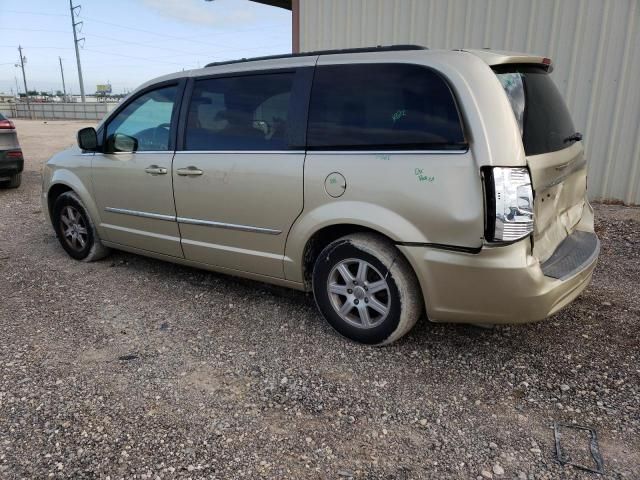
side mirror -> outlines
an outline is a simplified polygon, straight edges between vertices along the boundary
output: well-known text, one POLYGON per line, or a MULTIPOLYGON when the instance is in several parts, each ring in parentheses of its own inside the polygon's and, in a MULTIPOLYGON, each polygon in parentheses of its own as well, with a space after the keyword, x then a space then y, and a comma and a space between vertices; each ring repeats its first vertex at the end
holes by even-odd
POLYGON ((136 138, 120 133, 115 133, 113 136, 113 148, 115 152, 133 152, 137 151, 138 147, 138 141, 136 138))
POLYGON ((77 141, 78 145, 82 150, 89 151, 97 151, 98 147, 97 135, 96 130, 92 127, 85 127, 87 128, 80 129, 77 134, 77 141))

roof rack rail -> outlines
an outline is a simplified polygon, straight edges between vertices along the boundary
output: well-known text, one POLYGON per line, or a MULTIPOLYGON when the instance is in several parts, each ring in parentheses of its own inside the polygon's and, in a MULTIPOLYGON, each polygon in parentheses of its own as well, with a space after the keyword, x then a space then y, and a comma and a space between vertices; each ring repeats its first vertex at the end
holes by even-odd
POLYGON ((323 55, 336 54, 357 53, 389 51, 425 50, 428 48, 423 46, 410 44, 404 44, 402 45, 391 45, 371 47, 364 47, 341 49, 322 50, 296 53, 265 56, 249 58, 244 58, 226 61, 214 62, 205 65, 205 68, 209 67, 254 61, 301 57, 306 56, 323 55))

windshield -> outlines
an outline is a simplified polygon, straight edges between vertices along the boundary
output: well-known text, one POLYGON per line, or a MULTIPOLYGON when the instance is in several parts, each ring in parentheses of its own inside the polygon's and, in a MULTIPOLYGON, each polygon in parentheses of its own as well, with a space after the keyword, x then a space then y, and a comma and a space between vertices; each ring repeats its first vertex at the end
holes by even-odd
POLYGON ((501 83, 510 102, 520 129, 526 155, 530 156, 553 152, 566 148, 577 140, 568 138, 575 134, 575 128, 563 98, 544 68, 533 66, 508 65, 493 68, 501 83))

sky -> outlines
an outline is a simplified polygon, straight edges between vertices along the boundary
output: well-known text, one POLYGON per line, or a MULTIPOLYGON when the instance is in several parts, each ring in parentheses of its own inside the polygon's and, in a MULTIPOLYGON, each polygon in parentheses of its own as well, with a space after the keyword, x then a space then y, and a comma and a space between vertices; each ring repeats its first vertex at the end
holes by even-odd
MULTIPOLYGON (((181 70, 202 67, 209 62, 291 52, 291 12, 244 0, 74 0, 74 5, 82 5, 75 22, 82 22, 80 55, 86 95, 94 93, 98 84, 111 83, 114 93, 124 93, 157 76, 181 70)), ((21 69, 14 66, 19 60, 18 45, 23 46, 23 55, 26 59, 25 70, 29 90, 48 91, 63 90, 58 57, 62 58, 67 93, 79 94, 79 84, 68 0, 0 0, 0 93, 15 92, 17 79, 19 91, 24 92, 21 69)))

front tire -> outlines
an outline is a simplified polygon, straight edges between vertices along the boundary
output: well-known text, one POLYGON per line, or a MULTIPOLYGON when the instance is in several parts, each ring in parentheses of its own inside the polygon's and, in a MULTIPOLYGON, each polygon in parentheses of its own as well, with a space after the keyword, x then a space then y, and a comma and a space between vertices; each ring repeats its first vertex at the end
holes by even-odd
POLYGON ((98 260, 104 257, 109 253, 109 249, 102 244, 94 224, 84 205, 75 192, 69 191, 62 194, 55 200, 52 213, 52 222, 61 246, 72 258, 87 262, 98 260))
POLYGON ((325 247, 316 260, 313 272, 313 291, 319 309, 330 325, 342 335, 357 342, 373 345, 385 345, 394 342, 410 331, 423 312, 423 299, 415 274, 402 254, 385 238, 377 234, 359 233, 340 238, 325 247))

